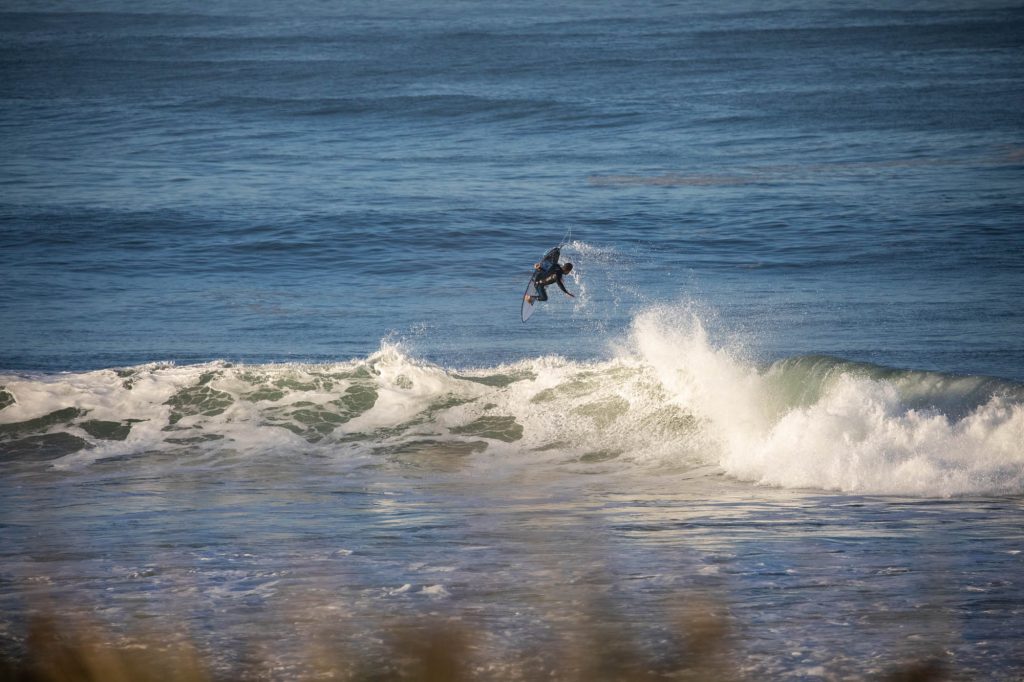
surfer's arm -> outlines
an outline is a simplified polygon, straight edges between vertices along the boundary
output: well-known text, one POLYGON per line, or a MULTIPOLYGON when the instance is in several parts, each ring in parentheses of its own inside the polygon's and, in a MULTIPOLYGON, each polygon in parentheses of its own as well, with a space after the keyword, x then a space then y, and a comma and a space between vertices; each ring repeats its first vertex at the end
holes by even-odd
POLYGON ((567 295, 574 298, 574 295, 567 290, 564 285, 560 276, 556 281, 559 288, 567 295))

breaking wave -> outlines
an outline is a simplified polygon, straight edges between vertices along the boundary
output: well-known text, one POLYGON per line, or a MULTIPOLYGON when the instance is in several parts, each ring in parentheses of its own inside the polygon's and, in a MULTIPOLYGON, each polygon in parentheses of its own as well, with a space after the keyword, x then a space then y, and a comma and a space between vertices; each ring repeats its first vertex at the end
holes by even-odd
POLYGON ((188 366, 157 364, 73 374, 0 377, 0 462, 76 467, 111 458, 198 457, 305 454, 405 462, 476 458, 483 467, 504 459, 606 467, 714 467, 737 479, 777 486, 930 497, 1024 493, 1024 385, 996 379, 892 369, 820 356, 793 357, 764 366, 745 359, 738 350, 712 343, 699 314, 686 306, 650 309, 634 318, 631 334, 602 361, 578 362, 550 356, 487 368, 449 369, 411 357, 398 345, 387 343, 369 357, 331 365, 236 365, 222 362, 188 366))

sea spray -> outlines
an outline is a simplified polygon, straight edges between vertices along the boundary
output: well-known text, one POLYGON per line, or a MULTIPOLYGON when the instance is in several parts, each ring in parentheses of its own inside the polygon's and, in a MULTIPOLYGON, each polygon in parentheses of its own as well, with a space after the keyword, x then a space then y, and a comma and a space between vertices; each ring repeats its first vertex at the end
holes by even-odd
POLYGON ((701 418, 714 427, 712 438, 728 451, 749 447, 751 437, 767 428, 768 420, 761 377, 740 361, 726 348, 716 347, 711 343, 701 317, 689 304, 678 308, 658 307, 643 313, 634 320, 631 341, 640 360, 665 388, 670 400, 684 410, 701 418))

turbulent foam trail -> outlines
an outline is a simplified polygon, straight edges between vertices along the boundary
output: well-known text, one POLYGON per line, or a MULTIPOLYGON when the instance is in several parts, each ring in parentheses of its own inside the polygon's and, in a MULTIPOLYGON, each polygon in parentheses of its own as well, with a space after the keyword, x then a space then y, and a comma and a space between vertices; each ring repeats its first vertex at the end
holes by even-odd
POLYGON ((817 356, 790 358, 763 368, 744 360, 731 348, 712 344, 699 315, 686 307, 649 310, 635 318, 630 336, 607 360, 581 363, 550 356, 492 368, 453 370, 418 361, 387 343, 369 358, 332 365, 159 365, 40 377, 0 377, 0 462, 46 462, 62 468, 114 457, 144 460, 152 455, 238 459, 255 454, 311 454, 435 465, 474 458, 484 466, 509 458, 528 465, 548 461, 617 467, 716 465, 735 478, 773 485, 899 495, 1021 494, 1024 490, 1024 386, 993 379, 896 370, 817 356))
POLYGON ((234 366, 223 363, 182 367, 158 365, 57 376, 2 379, 8 404, 0 413, 0 453, 7 459, 41 459, 67 465, 104 458, 152 452, 256 454, 260 453, 315 452, 319 454, 400 456, 414 459, 417 454, 446 452, 537 453, 541 456, 590 462, 626 457, 639 448, 676 451, 685 431, 693 429, 694 419, 676 408, 664 408, 663 390, 638 365, 615 361, 589 364, 548 357, 495 368, 453 371, 410 358, 396 346, 386 345, 367 359, 335 365, 284 365, 234 366))

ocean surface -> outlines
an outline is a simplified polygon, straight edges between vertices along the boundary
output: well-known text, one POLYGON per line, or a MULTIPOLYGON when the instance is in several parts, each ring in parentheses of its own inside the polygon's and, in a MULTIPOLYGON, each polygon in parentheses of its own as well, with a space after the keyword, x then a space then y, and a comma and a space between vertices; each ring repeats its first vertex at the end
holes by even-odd
POLYGON ((956 679, 1024 679, 1024 147, 1024 5, 1010 0, 683 2, 258 2, 5 0, 0 10, 0 482, 0 656, 29 657, 28 626, 35 616, 87 613, 117 645, 158 624, 193 647, 226 680, 260 658, 270 680, 309 675, 311 645, 327 636, 387 669, 386 633, 394 623, 459 626, 474 634, 474 679, 527 679, 571 673, 560 654, 597 623, 667 671, 673 627, 696 613, 723 625, 732 673, 740 679, 867 679, 925 660, 956 679), (520 322, 521 297, 535 261, 556 244, 576 270, 531 319, 520 322))

